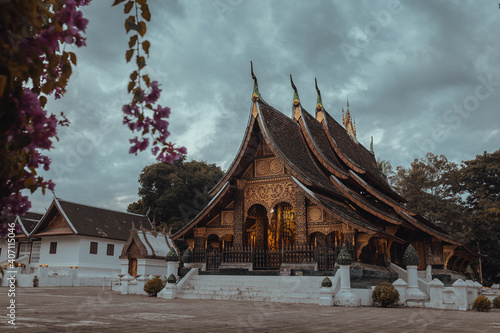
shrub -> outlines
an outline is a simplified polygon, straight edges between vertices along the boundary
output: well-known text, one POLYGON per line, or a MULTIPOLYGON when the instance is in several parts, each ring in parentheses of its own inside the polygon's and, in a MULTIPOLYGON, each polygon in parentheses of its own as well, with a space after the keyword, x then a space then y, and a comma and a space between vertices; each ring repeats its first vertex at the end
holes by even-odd
POLYGON ((494 307, 496 308, 500 308, 500 296, 498 296, 492 300, 494 301, 492 302, 494 307))
POLYGON ((479 295, 474 301, 473 305, 473 309, 474 309, 481 312, 489 312, 491 309, 491 302, 486 296, 482 295, 479 295))
POLYGON ((372 296, 373 300, 378 303, 383 307, 388 307, 394 304, 399 301, 399 294, 393 285, 387 282, 383 282, 375 287, 374 292, 373 290, 372 296))
POLYGON ((322 287, 326 287, 328 288, 332 287, 332 281, 327 277, 326 277, 322 280, 321 285, 322 287))
POLYGON ((165 287, 165 282, 161 279, 157 277, 156 277, 152 279, 151 279, 145 283, 144 287, 144 291, 150 296, 152 296, 156 297, 159 292, 165 287))

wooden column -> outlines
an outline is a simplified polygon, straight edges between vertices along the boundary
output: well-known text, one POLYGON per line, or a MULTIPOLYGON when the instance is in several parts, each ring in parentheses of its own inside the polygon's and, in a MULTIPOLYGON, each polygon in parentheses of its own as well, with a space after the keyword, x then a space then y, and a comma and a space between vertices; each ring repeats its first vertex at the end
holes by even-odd
POLYGON ((307 245, 307 234, 306 207, 305 198, 299 191, 295 191, 295 205, 294 205, 296 224, 296 245, 307 245))

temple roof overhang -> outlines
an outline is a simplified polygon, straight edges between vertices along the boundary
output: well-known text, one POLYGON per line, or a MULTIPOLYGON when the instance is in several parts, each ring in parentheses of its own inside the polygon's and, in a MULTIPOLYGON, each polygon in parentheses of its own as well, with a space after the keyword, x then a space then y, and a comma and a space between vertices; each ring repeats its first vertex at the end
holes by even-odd
POLYGON ((190 223, 185 226, 174 235, 172 237, 173 240, 180 238, 197 226, 202 222, 207 222, 218 214, 218 210, 222 209, 225 204, 229 203, 229 202, 237 189, 237 187, 233 185, 232 186, 228 180, 204 208, 192 219, 190 223))
MULTIPOLYGON (((349 111, 343 119, 346 129, 334 119, 324 108, 318 87, 318 99, 315 118, 302 107, 296 87, 291 79, 294 95, 291 118, 285 115, 264 101, 258 89, 256 76, 252 74, 254 85, 250 114, 245 134, 236 157, 219 183, 211 190, 212 200, 193 220, 176 234, 174 238, 182 237, 195 228, 202 227, 211 222, 234 198, 235 190, 243 190, 246 185, 240 186, 240 178, 245 185, 270 180, 256 175, 254 168, 258 160, 268 158, 278 159, 283 166, 284 174, 299 192, 314 205, 319 206, 334 219, 333 223, 340 222, 360 232, 402 243, 408 242, 399 237, 412 237, 417 236, 421 239, 434 237, 448 244, 467 248, 464 244, 452 239, 441 229, 404 206, 407 201, 392 189, 385 175, 379 169, 374 154, 357 141, 354 123, 349 111), (268 149, 269 155, 256 155, 259 147, 268 149)), ((276 174, 274 181, 279 181, 276 174)), ((245 212, 237 212, 244 216, 245 212)))

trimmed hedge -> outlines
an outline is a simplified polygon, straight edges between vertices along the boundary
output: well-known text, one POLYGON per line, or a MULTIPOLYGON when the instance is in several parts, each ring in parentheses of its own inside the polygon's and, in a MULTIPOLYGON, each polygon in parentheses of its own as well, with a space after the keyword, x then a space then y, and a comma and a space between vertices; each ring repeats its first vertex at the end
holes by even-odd
POLYGON ((494 307, 496 308, 500 308, 500 296, 498 296, 492 300, 494 301, 492 302, 494 307))
POLYGON ((373 301, 379 303, 383 307, 389 307, 393 305, 399 301, 399 294, 393 285, 387 282, 384 282, 376 286, 372 294, 373 301))
POLYGON ((473 307, 476 311, 485 312, 489 312, 491 309, 491 302, 486 296, 482 295, 480 295, 474 300, 473 307))
POLYGON ((165 282, 161 279, 158 277, 154 277, 156 278, 151 279, 145 283, 144 287, 144 291, 150 296, 152 296, 156 297, 159 292, 165 287, 165 282))

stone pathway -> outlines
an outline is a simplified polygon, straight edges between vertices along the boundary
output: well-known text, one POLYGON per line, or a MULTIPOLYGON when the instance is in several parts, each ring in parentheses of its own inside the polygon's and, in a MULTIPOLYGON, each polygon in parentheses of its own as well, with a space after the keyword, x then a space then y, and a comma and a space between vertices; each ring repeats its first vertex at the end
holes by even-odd
POLYGON ((252 302, 197 300, 167 300, 135 295, 122 295, 95 287, 79 287, 63 288, 17 288, 16 293, 16 331, 6 320, 8 300, 6 288, 0 288, 0 307, 4 312, 0 326, 0 332, 161 332, 333 332, 454 332, 500 332, 500 309, 495 309, 488 313, 403 308, 393 308, 389 309, 370 307, 347 308, 343 307, 322 307, 316 305, 252 302))

